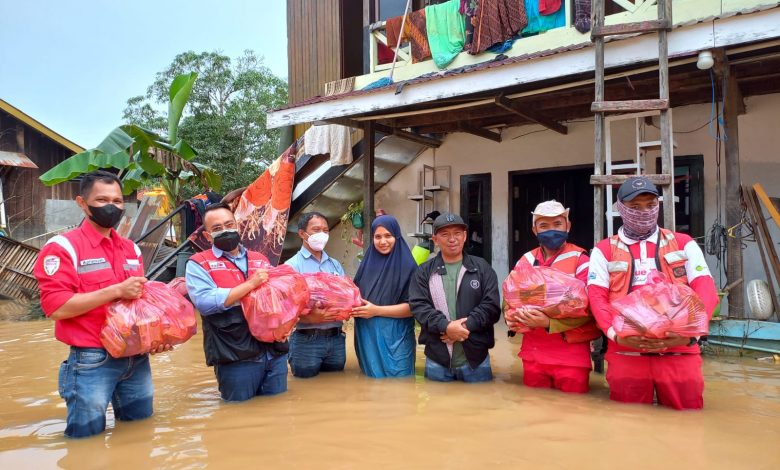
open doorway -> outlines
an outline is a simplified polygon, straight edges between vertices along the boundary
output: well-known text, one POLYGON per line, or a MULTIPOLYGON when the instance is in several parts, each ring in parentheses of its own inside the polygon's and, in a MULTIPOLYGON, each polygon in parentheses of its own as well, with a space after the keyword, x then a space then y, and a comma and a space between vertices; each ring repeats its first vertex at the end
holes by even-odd
POLYGON ((590 250, 593 243, 593 189, 589 182, 593 169, 592 164, 569 167, 518 171, 509 173, 510 200, 509 223, 509 270, 513 267, 520 256, 539 245, 532 232, 531 213, 539 202, 554 199, 571 209, 570 216, 572 227, 569 237, 569 241, 590 250))

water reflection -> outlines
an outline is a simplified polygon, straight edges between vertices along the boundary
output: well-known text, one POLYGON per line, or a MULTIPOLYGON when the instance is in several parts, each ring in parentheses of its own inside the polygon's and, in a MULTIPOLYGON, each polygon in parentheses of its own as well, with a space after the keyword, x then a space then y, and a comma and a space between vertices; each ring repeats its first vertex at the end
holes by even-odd
MULTIPOLYGON (((775 450, 780 438, 780 365, 743 358, 708 358, 705 362, 705 411, 687 412, 608 402, 603 376, 591 375, 591 394, 571 396, 552 391, 532 390, 519 385, 521 369, 516 354, 520 345, 501 339, 491 356, 497 380, 489 384, 431 383, 419 377, 407 379, 372 380, 359 375, 354 355, 350 354, 346 371, 310 379, 290 379, 288 393, 239 404, 221 403, 212 371, 204 365, 200 336, 167 355, 154 357, 155 415, 147 421, 117 424, 110 414, 105 435, 75 442, 63 438, 65 406, 57 394, 56 369, 68 350, 54 339, 51 322, 0 323, 0 377, 0 463, 0 468, 77 468, 81 470, 113 468, 233 468, 238 465, 340 468, 393 467, 483 467, 492 465, 555 468, 650 468, 665 463, 673 467, 750 468, 780 468, 780 453, 775 450)), ((417 370, 421 376, 422 358, 419 354, 417 370)))

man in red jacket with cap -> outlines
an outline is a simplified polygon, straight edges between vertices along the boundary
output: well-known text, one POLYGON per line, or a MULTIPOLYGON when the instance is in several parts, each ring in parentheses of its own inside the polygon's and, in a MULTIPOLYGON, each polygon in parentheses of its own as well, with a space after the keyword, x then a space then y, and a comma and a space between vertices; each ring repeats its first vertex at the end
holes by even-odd
POLYGON ((659 193, 654 184, 644 177, 634 177, 622 184, 617 195, 617 207, 623 223, 617 234, 598 243, 591 253, 588 281, 588 291, 592 313, 609 340, 606 358, 608 363, 607 376, 612 401, 652 404, 655 396, 658 404, 678 409, 702 409, 704 383, 701 369, 702 361, 697 343, 698 338, 684 337, 670 333, 663 340, 639 336, 617 337, 612 321, 618 313, 611 303, 646 283, 650 272, 658 269, 670 279, 687 284, 698 294, 711 317, 718 302, 715 286, 701 250, 690 236, 658 227, 659 193))
MULTIPOLYGON (((510 330, 516 331, 523 327, 532 329, 524 334, 520 355, 523 362, 523 382, 526 386, 540 388, 552 388, 571 393, 585 393, 589 391, 589 375, 591 370, 590 341, 601 336, 590 314, 581 318, 553 319, 537 308, 524 306, 520 309, 510 309, 505 312, 505 318, 510 330)), ((576 278, 583 282, 587 281, 589 258, 584 249, 567 241, 571 225, 568 208, 553 199, 538 204, 532 214, 533 232, 541 245, 523 255, 516 264, 550 267, 576 278)))

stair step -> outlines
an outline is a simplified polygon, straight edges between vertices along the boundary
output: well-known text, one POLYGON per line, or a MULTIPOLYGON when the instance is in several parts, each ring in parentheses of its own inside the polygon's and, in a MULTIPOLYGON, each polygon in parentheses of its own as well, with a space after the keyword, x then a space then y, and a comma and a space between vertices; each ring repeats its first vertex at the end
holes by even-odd
POLYGON ((629 169, 640 169, 640 165, 636 163, 633 163, 629 164, 613 164, 611 167, 612 170, 629 169))
POLYGON ((641 149, 652 150, 660 150, 662 144, 660 140, 659 140, 654 141, 639 142, 637 146, 641 149))
POLYGON ((597 26, 592 29, 591 34, 592 39, 610 36, 650 32, 654 32, 662 30, 671 30, 671 24, 669 21, 659 20, 652 20, 648 21, 617 24, 613 25, 597 26))
MULTIPOLYGON (((630 178, 638 176, 636 175, 591 175, 590 182, 591 185, 616 185, 621 184, 630 178)), ((648 178, 653 184, 662 186, 671 184, 672 178, 670 174, 646 174, 641 176, 648 178)))
POLYGON ((419 194, 415 194, 417 195, 408 195, 408 199, 414 201, 418 201, 431 200, 433 199, 431 195, 419 194))
POLYGON ((662 110, 667 110, 669 107, 669 99, 650 99, 648 100, 637 100, 615 101, 609 101, 593 102, 591 108, 591 112, 624 112, 639 111, 662 110))

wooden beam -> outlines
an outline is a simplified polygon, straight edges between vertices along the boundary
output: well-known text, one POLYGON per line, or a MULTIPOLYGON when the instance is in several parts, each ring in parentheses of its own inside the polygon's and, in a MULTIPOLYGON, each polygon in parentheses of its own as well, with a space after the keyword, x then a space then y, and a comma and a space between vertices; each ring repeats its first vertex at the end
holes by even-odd
POLYGON ((671 22, 663 20, 652 20, 648 21, 625 23, 595 27, 592 28, 591 35, 592 38, 650 32, 671 29, 671 22))
MULTIPOLYGON (((739 133, 738 122, 740 95, 735 80, 732 76, 730 67, 724 66, 721 71, 724 75, 726 85, 724 109, 725 147, 725 181, 726 227, 738 227, 742 221, 742 204, 740 194, 741 177, 740 170, 739 141, 739 133)), ((727 237, 727 280, 731 282, 744 277, 742 241, 739 237, 727 237)), ((728 297, 729 317, 744 318, 744 288, 739 288, 731 291, 728 297)))
MULTIPOLYGON (((661 144, 661 173, 670 175, 674 173, 672 126, 669 108, 670 89, 669 85, 668 38, 668 29, 661 29, 658 33, 658 61, 659 65, 658 74, 658 85, 660 101, 665 102, 665 106, 660 110, 659 125, 659 132, 661 144)), ((671 181, 661 187, 661 193, 663 197, 663 224, 666 228, 674 231, 676 227, 674 186, 671 181)), ((657 8, 659 21, 672 24, 672 17, 671 0, 658 0, 657 8)))
MULTIPOLYGON (((605 133, 605 113, 595 113, 594 118, 594 173, 591 179, 603 176, 605 169, 605 156, 606 152, 605 133)), ((595 94, 594 101, 599 102, 604 101, 605 97, 605 46, 603 37, 597 37, 595 41, 595 59, 594 63, 595 77, 594 88, 595 94)), ((605 201, 605 185, 594 185, 594 247, 598 244, 604 236, 606 206, 605 201)), ((605 19, 605 7, 604 0, 593 0, 593 28, 603 27, 605 19)))
POLYGON ((320 121, 316 121, 312 122, 313 127, 314 126, 326 124, 334 124, 357 129, 363 129, 363 123, 347 118, 330 118, 320 121))
POLYGON ((669 99, 647 99, 645 100, 606 101, 594 101, 591 107, 591 111, 595 113, 602 112, 630 112, 656 110, 665 110, 669 108, 669 99))
POLYGON ((363 212, 364 226, 370 229, 364 230, 363 236, 364 248, 367 249, 372 241, 370 228, 375 216, 374 203, 375 194, 374 187, 375 147, 376 148, 374 123, 371 121, 364 122, 364 143, 363 148, 364 152, 363 165, 363 199, 364 207, 363 212))
MULTIPOLYGON (((25 132, 23 124, 17 124, 16 129, 16 138, 17 148, 19 153, 25 154, 25 132)), ((0 195, 0 199, 2 198, 0 195)))
POLYGON ((437 148, 443 144, 441 140, 421 135, 417 133, 411 132, 401 129, 397 129, 384 125, 375 123, 374 126, 375 130, 386 135, 392 135, 407 140, 432 148, 437 148))
MULTIPOLYGON (((610 185, 617 185, 621 184, 630 178, 638 176, 636 175, 613 175, 593 174, 590 179, 590 184, 599 186, 610 185)), ((671 183, 672 179, 671 174, 646 174, 641 176, 648 178, 654 185, 667 185, 671 183)))
POLYGON ((567 127, 559 123, 546 118, 537 114, 532 111, 523 108, 520 103, 514 102, 501 95, 500 95, 495 98, 495 104, 499 107, 524 118, 542 125, 547 128, 564 135, 566 135, 568 131, 567 127))
POLYGON ((463 123, 459 125, 458 129, 463 132, 471 134, 489 140, 499 143, 501 142, 501 134, 495 132, 480 128, 474 127, 468 124, 463 123))

